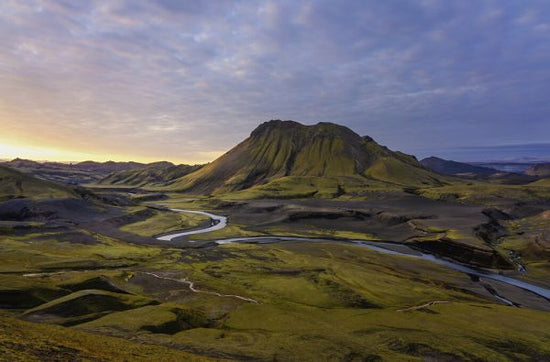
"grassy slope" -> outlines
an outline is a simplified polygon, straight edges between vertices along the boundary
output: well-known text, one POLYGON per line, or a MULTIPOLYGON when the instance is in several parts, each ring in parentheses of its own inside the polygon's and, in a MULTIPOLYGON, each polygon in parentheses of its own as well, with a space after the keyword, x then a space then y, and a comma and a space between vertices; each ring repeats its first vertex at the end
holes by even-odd
POLYGON ((148 237, 172 231, 194 228, 199 226, 204 222, 208 221, 207 217, 200 215, 182 213, 167 211, 155 211, 155 214, 151 217, 145 220, 129 224, 127 224, 120 228, 121 230, 148 237))
POLYGON ((13 198, 24 197, 35 199, 50 198, 66 198, 75 197, 74 192, 69 188, 53 182, 39 179, 26 175, 18 171, 0 165, 0 201, 2 201, 13 198))
POLYGON ((367 169, 365 175, 374 179, 405 186, 414 187, 420 187, 428 185, 432 186, 435 185, 442 184, 446 178, 435 174, 429 171, 410 164, 396 158, 386 157, 382 157, 375 161, 372 166, 367 169))
POLYGON ((63 325, 72 325, 81 323, 89 320, 96 319, 106 314, 116 311, 139 308, 146 305, 155 304, 156 302, 148 298, 93 289, 87 289, 78 291, 62 297, 58 298, 26 311, 24 317, 30 320, 63 325))
POLYGON ((42 361, 46 360, 65 361, 88 360, 115 361, 183 361, 205 361, 211 359, 160 346, 137 344, 123 339, 82 332, 67 328, 51 325, 43 325, 31 323, 8 317, 0 317, 0 361, 42 361))

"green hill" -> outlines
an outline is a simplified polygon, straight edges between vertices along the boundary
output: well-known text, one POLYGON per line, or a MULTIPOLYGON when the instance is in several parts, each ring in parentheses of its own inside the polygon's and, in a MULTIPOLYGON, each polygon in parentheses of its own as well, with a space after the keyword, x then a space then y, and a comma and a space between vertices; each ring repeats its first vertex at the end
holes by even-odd
POLYGON ((224 193, 260 187, 268 190, 270 184, 282 178, 290 178, 295 182, 305 185, 317 182, 314 178, 333 179, 340 186, 377 183, 390 186, 407 187, 418 187, 444 184, 446 180, 445 176, 438 175, 426 169, 412 156, 392 151, 376 142, 368 136, 362 137, 346 127, 330 123, 320 123, 310 126, 291 121, 274 120, 262 124, 252 132, 248 138, 214 161, 198 170, 175 181, 170 187, 174 190, 198 193, 224 193))
POLYGON ((104 185, 117 185, 140 186, 149 185, 147 186, 165 185, 179 178, 197 170, 202 166, 200 165, 175 165, 169 162, 156 162, 141 167, 112 173, 100 181, 99 184, 104 185))
POLYGON ((68 187, 49 181, 36 178, 25 174, 5 166, 0 166, 0 202, 10 199, 17 198, 29 198, 33 199, 54 198, 71 198, 76 197, 76 194, 68 187))

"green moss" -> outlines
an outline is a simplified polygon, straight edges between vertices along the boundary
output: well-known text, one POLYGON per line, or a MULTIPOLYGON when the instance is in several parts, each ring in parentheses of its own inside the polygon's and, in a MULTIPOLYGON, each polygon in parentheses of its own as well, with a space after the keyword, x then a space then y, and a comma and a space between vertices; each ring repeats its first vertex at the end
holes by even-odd
POLYGON ((467 183, 455 183, 449 185, 438 187, 422 188, 418 190, 419 194, 430 199, 441 200, 455 200, 459 202, 477 204, 488 206, 498 206, 504 199, 527 200, 533 200, 550 199, 550 187, 525 185, 504 185, 472 181, 467 183))
POLYGON ((77 331, 59 326, 30 323, 12 318, 0 317, 0 355, 3 360, 10 361, 42 361, 46 359, 64 361, 87 360, 116 361, 130 360, 135 361, 205 361, 210 359, 179 350, 170 349, 166 347, 135 343, 123 339, 77 331))
POLYGON ((446 177, 438 176, 427 170, 415 166, 393 157, 382 157, 373 162, 375 163, 365 171, 365 175, 374 179, 390 183, 407 186, 425 187, 428 186, 437 186, 441 185, 445 182, 446 177))
POLYGON ((209 219, 205 216, 193 214, 167 211, 155 211, 155 214, 151 217, 145 220, 125 225, 120 230, 144 236, 152 236, 173 231, 194 228, 199 226, 209 219))
POLYGON ((124 311, 112 313, 96 320, 79 325, 80 330, 109 331, 114 326, 129 333, 152 332, 150 333, 173 334, 188 329, 196 328, 206 326, 208 322, 205 317, 200 311, 180 307, 173 305, 166 304, 162 305, 152 305, 124 311))
POLYGON ((81 323, 89 320, 96 319, 111 312, 136 308, 146 305, 153 304, 158 304, 158 302, 148 298, 99 290, 90 289, 78 291, 62 297, 58 298, 26 311, 24 317, 30 320, 66 325, 72 325, 81 323))

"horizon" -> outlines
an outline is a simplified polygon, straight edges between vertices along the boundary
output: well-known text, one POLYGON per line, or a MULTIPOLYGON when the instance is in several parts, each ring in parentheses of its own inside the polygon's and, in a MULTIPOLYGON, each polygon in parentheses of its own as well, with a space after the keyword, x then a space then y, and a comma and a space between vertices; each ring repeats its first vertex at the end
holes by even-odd
MULTIPOLYGON (((420 150, 414 153, 407 153, 414 156, 419 160, 430 157, 435 157, 458 162, 469 163, 523 163, 527 164, 544 163, 550 162, 550 143, 530 143, 525 144, 518 144, 487 146, 458 147, 454 148, 441 148, 434 153, 432 151, 420 150), (484 150, 484 156, 488 151, 491 156, 479 157, 479 150, 484 150), (528 153, 523 150, 533 148, 528 153), (519 151, 513 152, 518 147, 519 151)), ((218 157, 230 150, 230 148, 211 160, 201 163, 197 163, 181 162, 175 159, 138 159, 130 157, 126 158, 122 157, 100 156, 99 158, 63 159, 32 157, 24 157, 19 155, 11 156, 5 156, 0 154, 0 162, 8 162, 17 159, 34 161, 39 163, 54 162, 66 164, 74 164, 87 161, 100 162, 132 162, 148 164, 158 162, 170 162, 176 165, 181 164, 195 165, 211 163, 218 157)), ((398 149, 392 149, 392 151, 401 151, 398 149)), ((0 152, 2 148, 0 144, 0 152)))
POLYGON ((53 0, 38 0, 26 3, 10 2, 0 5, 0 44, 4 50, 0 55, 0 127, 0 158, 15 156, 56 161, 92 160, 135 160, 142 163, 163 160, 179 163, 205 163, 215 159, 246 137, 260 119, 298 119, 301 123, 332 122, 342 124, 395 150, 417 155, 436 154, 437 150, 513 144, 550 143, 547 130, 549 78, 550 45, 547 40, 550 3, 539 0, 527 3, 487 2, 404 1, 399 3, 370 1, 312 2, 177 2, 163 0, 141 3, 126 0, 75 4, 53 0))

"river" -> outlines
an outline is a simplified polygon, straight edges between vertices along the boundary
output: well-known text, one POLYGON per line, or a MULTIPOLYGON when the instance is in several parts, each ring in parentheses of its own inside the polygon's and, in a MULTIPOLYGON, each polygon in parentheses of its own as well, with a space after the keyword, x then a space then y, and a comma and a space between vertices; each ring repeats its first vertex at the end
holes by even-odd
MULTIPOLYGON (((235 243, 272 243, 284 241, 317 242, 337 242, 350 243, 371 249, 381 253, 408 257, 430 261, 469 275, 495 280, 510 285, 523 289, 538 295, 550 301, 550 289, 519 280, 486 270, 472 267, 461 264, 430 254, 423 253, 404 244, 400 243, 394 243, 372 242, 360 240, 339 240, 318 238, 290 237, 278 236, 275 235, 271 236, 249 237, 228 238, 213 241, 219 245, 235 243), (400 251, 394 249, 398 244, 400 251)), ((210 232, 222 229, 227 226, 227 217, 213 214, 208 212, 194 210, 174 209, 170 209, 171 211, 196 214, 206 216, 211 219, 211 225, 205 228, 171 233, 158 237, 157 240, 167 241, 171 241, 179 237, 210 232)), ((499 299, 508 302, 505 298, 495 295, 499 299)))

